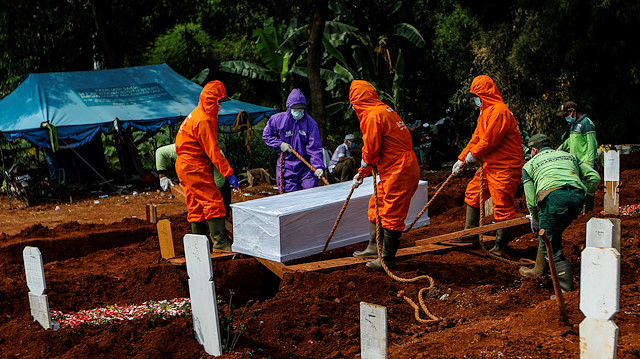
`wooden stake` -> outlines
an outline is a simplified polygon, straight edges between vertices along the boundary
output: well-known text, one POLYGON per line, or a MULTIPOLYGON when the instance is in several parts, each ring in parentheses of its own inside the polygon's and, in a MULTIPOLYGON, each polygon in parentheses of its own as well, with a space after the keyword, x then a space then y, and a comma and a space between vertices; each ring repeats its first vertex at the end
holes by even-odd
POLYGON ((549 265, 551 277, 553 282, 554 290, 557 302, 565 325, 570 325, 565 303, 560 285, 554 260, 553 259, 553 252, 551 244, 549 239, 546 234, 544 229, 539 230, 539 235, 543 238, 549 259, 549 265))
POLYGON ((167 218, 162 220, 158 221, 157 226, 158 236, 161 253, 162 258, 167 260, 175 257, 175 253, 170 222, 167 218))

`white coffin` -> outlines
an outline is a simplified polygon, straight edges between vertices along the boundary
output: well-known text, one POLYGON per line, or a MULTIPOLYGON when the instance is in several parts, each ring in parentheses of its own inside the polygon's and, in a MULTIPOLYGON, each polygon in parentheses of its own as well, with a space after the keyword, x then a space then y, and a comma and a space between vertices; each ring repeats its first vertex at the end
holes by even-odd
MULTIPOLYGON (((340 183, 232 204, 233 230, 232 251, 278 262, 283 262, 316 254, 321 252, 339 213, 351 189, 351 181, 340 183)), ((338 248, 368 240, 369 232, 369 223, 367 213, 369 199, 373 192, 373 180, 370 176, 365 178, 364 183, 354 191, 347 207, 327 249, 338 248)), ((420 181, 412 200, 405 224, 409 226, 426 204, 428 199, 428 181, 420 181)), ((422 227, 431 223, 426 211, 412 228, 422 227)))

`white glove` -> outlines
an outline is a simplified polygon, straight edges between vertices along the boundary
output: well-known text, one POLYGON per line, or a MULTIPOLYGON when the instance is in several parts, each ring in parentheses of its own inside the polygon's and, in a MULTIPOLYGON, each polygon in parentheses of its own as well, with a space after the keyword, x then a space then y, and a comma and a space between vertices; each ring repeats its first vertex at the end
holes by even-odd
POLYGON ((368 165, 364 160, 361 160, 361 164, 360 166, 361 168, 365 168, 369 166, 368 165))
POLYGON ((282 142, 280 145, 280 151, 284 153, 291 152, 292 147, 291 146, 291 145, 285 142, 282 142))
POLYGON ((324 173, 323 169, 316 169, 314 173, 314 174, 318 179, 322 178, 322 177, 324 173))
POLYGON ((465 162, 459 160, 453 165, 452 169, 452 173, 454 176, 459 174, 462 170, 464 167, 465 162))
POLYGON ((531 229, 533 233, 538 233, 539 231, 539 222, 536 220, 530 215, 526 215, 525 217, 530 220, 531 229))
POLYGON ((170 178, 165 176, 160 178, 160 186, 163 191, 167 191, 169 190, 169 186, 174 186, 170 178))
POLYGON ((477 161, 477 158, 472 155, 470 151, 465 158, 465 163, 468 164, 473 163, 477 161))
POLYGON ((355 189, 359 187, 363 182, 363 178, 361 178, 359 173, 356 173, 356 174, 353 179, 352 186, 353 189, 355 189))

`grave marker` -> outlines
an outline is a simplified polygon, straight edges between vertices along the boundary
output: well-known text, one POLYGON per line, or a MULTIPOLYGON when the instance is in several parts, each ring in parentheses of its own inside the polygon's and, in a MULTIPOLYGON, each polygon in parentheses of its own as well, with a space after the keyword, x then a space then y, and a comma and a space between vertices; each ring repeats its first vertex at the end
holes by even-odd
POLYGON ((49 309, 48 297, 44 293, 46 289, 46 284, 42 256, 40 250, 36 247, 26 246, 23 251, 23 259, 25 267, 26 282, 29 289, 28 297, 30 306, 31 314, 34 318, 34 320, 39 322, 44 329, 52 329, 57 330, 59 327, 59 323, 52 321, 49 309))
POLYGON ((388 357, 387 342, 387 308, 383 306, 368 303, 364 302, 360 302, 360 328, 361 350, 361 359, 385 359, 388 357))
POLYGON ((580 338, 580 353, 582 359, 596 359, 615 358, 618 334, 618 328, 612 319, 619 309, 620 255, 619 250, 610 246, 620 242, 620 225, 606 219, 591 218, 587 225, 587 246, 581 254, 581 262, 580 309, 586 317, 579 326, 580 338))
POLYGON ((604 182, 605 186, 604 203, 604 211, 605 215, 619 215, 619 192, 618 188, 620 180, 620 153, 617 151, 606 151, 604 157, 604 182))
POLYGON ((169 259, 175 257, 175 253, 170 222, 167 218, 162 220, 158 221, 157 226, 158 236, 162 259, 169 259))
POLYGON ((146 218, 149 223, 156 223, 157 221, 157 205, 153 204, 147 204, 146 207, 146 218))
POLYGON ((209 245, 209 241, 208 237, 204 235, 186 234, 184 237, 184 248, 187 268, 187 272, 189 277, 189 290, 190 294, 194 329, 198 342, 203 345, 206 352, 211 355, 217 356, 222 354, 222 347, 218 317, 218 311, 216 297, 215 285, 212 280, 213 276, 213 271, 210 256, 211 251, 209 245))

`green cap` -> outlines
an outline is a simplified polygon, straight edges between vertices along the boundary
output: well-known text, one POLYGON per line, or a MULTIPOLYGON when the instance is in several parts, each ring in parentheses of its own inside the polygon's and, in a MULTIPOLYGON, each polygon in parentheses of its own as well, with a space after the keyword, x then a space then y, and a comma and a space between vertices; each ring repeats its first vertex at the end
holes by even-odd
POLYGON ((540 148, 545 147, 549 147, 551 146, 551 142, 549 138, 546 135, 542 134, 537 134, 532 136, 531 136, 528 142, 528 146, 531 147, 540 148))

